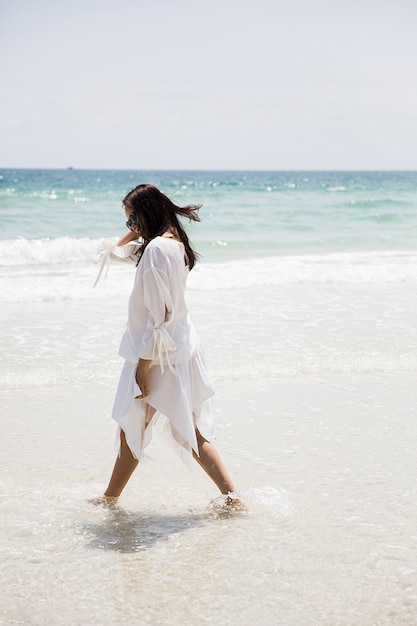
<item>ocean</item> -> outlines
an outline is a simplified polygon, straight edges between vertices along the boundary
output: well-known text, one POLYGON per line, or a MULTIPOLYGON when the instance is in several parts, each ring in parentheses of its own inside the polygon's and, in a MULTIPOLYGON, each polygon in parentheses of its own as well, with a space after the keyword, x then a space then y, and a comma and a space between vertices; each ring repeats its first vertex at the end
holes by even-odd
POLYGON ((0 174, 0 287, 2 346, 0 393, 2 406, 1 541, 0 556, 3 575, 0 624, 253 624, 384 625, 415 624, 417 589, 415 514, 417 427, 415 423, 417 351, 415 313, 417 306, 417 172, 286 172, 36 170, 1 169, 0 174), (91 507, 84 501, 102 492, 114 459, 114 427, 109 416, 121 365, 117 353, 135 266, 114 265, 94 289, 100 251, 126 231, 122 199, 131 188, 144 181, 155 185, 179 204, 201 204, 201 223, 185 226, 201 258, 188 280, 188 304, 206 353, 206 358, 216 389, 216 443, 250 510, 247 515, 225 517, 216 505, 217 492, 200 470, 186 471, 157 438, 151 443, 150 460, 137 470, 115 511, 91 507))

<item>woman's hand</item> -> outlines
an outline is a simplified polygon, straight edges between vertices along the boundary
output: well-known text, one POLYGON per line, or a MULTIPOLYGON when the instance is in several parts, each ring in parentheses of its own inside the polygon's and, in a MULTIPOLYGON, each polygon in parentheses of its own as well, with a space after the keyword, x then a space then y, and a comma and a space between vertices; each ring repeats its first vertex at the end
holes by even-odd
POLYGON ((135 399, 143 399, 149 395, 149 369, 151 362, 150 360, 139 359, 139 360, 136 372, 136 381, 141 390, 141 395, 135 397, 135 399))
POLYGON ((129 230, 125 235, 123 235, 117 243, 117 246, 122 246, 130 242, 139 238, 139 234, 137 230, 133 231, 129 230))

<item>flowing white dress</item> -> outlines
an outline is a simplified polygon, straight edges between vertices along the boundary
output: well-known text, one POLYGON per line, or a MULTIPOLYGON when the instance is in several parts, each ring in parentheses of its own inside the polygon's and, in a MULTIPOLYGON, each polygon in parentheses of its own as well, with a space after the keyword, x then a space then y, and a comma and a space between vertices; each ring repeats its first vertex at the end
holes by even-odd
MULTIPOLYGON (((124 431, 129 448, 137 459, 142 459, 144 450, 151 438, 153 426, 159 421, 186 462, 193 450, 198 454, 196 428, 208 435, 213 430, 213 416, 210 398, 214 393, 207 371, 202 350, 185 302, 185 288, 189 269, 185 259, 184 245, 172 238, 156 237, 147 246, 137 267, 133 289, 129 300, 127 324, 121 340, 119 354, 125 359, 113 406, 112 417, 118 423, 117 438, 119 443, 120 428, 124 431), (139 358, 151 360, 149 394, 145 400, 134 398, 142 393, 134 379, 139 358)), ((123 252, 117 251, 118 257, 123 256, 123 252)))

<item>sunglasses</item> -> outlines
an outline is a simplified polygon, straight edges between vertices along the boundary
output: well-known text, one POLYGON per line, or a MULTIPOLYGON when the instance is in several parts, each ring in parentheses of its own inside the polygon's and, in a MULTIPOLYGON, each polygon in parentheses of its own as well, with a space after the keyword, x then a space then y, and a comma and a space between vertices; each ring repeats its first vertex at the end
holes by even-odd
POLYGON ((137 226, 137 223, 134 218, 133 220, 132 218, 133 212, 126 222, 126 226, 129 230, 134 231, 134 226, 137 226))

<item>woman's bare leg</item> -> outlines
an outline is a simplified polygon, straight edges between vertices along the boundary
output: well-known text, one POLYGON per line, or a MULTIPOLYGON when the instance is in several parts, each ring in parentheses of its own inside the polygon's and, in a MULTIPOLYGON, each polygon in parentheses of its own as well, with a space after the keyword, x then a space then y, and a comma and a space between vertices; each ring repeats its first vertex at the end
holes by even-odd
POLYGON ((223 464, 217 451, 213 445, 202 436, 198 430, 196 430, 197 441, 199 452, 199 457, 193 451, 193 455, 195 459, 218 487, 222 494, 227 494, 236 491, 232 481, 223 464))
POLYGON ((196 430, 197 441, 199 452, 199 456, 193 452, 193 456, 200 465, 217 486, 222 494, 227 495, 226 504, 238 510, 246 510, 244 503, 237 497, 233 482, 222 462, 220 457, 215 447, 202 436, 200 432, 196 430))
MULTIPOLYGON (((118 456, 117 456, 109 484, 102 497, 91 501, 96 502, 115 503, 123 490, 139 462, 133 455, 127 443, 125 434, 123 430, 120 431, 120 447, 118 456)), ((147 404, 145 405, 145 431, 156 412, 154 408, 147 404)))
POLYGON ((133 472, 138 464, 138 460, 133 455, 126 441, 125 433, 121 429, 120 438, 120 448, 118 456, 117 456, 109 484, 104 493, 104 498, 109 500, 113 499, 114 500, 119 497, 133 472))
POLYGON ((138 465, 138 461, 133 455, 127 444, 125 434, 123 430, 120 431, 120 446, 119 453, 116 459, 109 484, 103 495, 89 500, 88 502, 95 505, 99 505, 103 504, 108 505, 115 505, 120 495, 137 465, 138 465))

